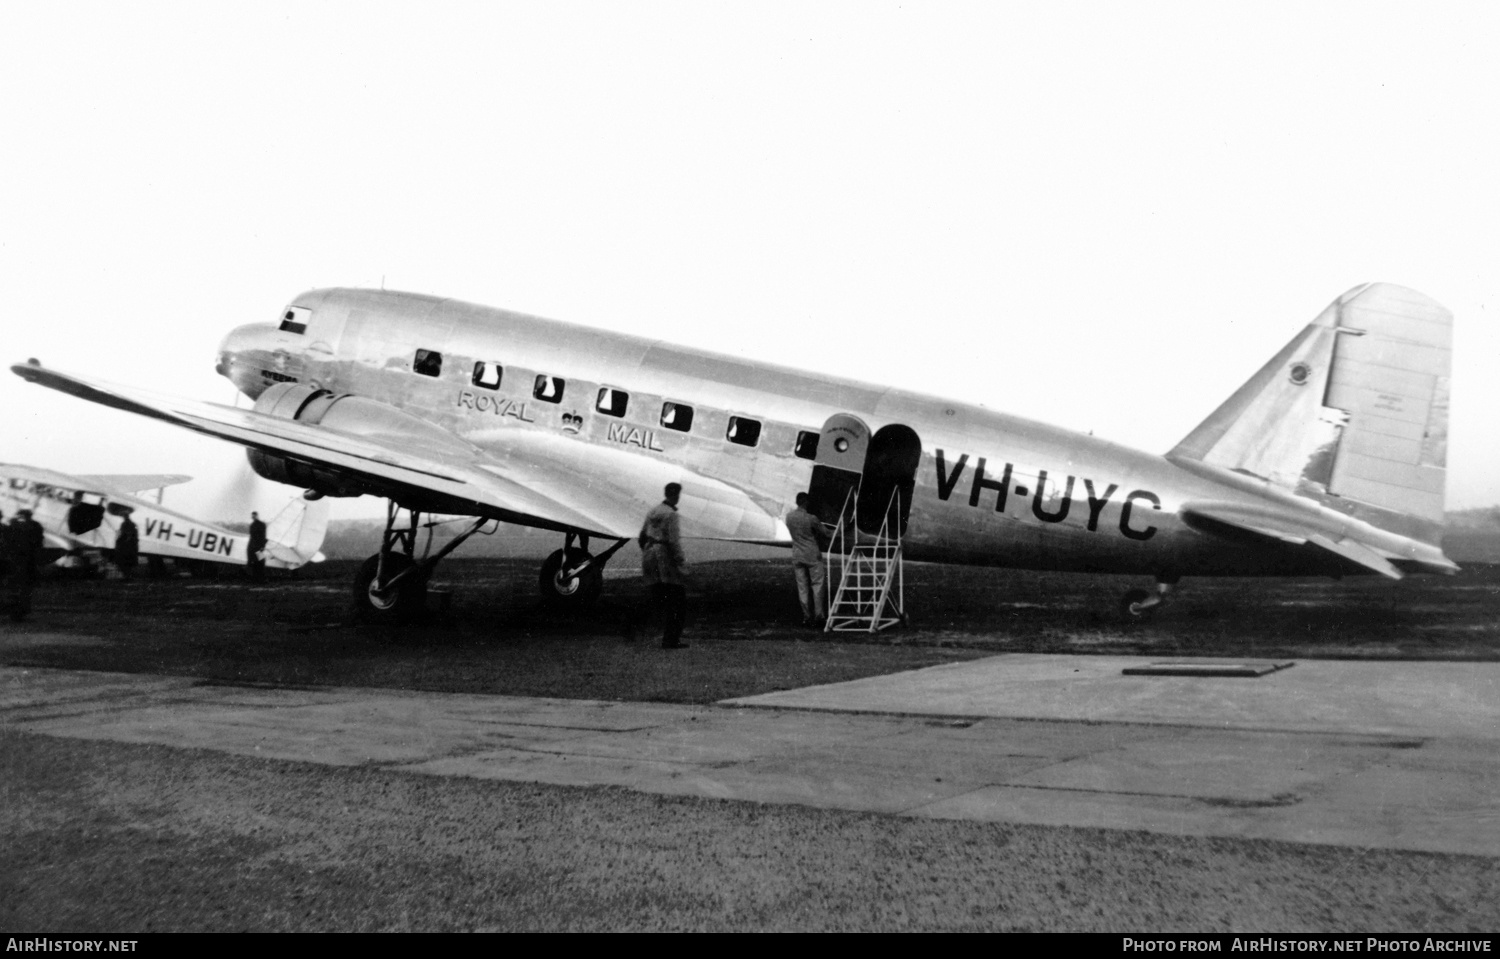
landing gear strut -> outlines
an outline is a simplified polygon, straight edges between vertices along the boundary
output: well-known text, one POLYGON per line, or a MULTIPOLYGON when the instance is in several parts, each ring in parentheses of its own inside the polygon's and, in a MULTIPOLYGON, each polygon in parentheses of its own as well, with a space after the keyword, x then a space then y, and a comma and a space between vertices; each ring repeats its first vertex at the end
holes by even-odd
POLYGON ((1179 580, 1178 576, 1158 576, 1156 589, 1154 593, 1145 589, 1138 588, 1127 591, 1122 598, 1120 608, 1123 618, 1129 622, 1141 622, 1151 619, 1159 609, 1167 603, 1171 592, 1179 580))
POLYGON ((368 623, 404 623, 414 621, 425 609, 428 580, 440 560, 481 529, 489 520, 477 518, 470 527, 435 553, 430 553, 432 533, 429 523, 427 541, 420 558, 416 556, 416 544, 420 520, 420 511, 408 510, 408 524, 403 528, 396 525, 400 507, 392 501, 388 505, 386 522, 380 552, 370 557, 363 563, 354 580, 353 596, 356 615, 368 623))
POLYGON ((596 600, 601 591, 604 565, 628 540, 620 540, 598 556, 590 556, 588 535, 566 534, 564 547, 548 556, 542 565, 539 575, 539 588, 544 600, 555 606, 571 608, 589 604, 596 600))

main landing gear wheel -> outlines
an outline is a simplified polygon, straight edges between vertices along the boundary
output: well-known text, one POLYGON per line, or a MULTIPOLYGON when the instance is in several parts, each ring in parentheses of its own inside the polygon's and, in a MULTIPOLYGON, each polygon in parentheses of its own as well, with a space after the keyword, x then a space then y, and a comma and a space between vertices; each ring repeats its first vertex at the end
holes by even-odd
MULTIPOLYGON (((362 565, 355 579, 353 593, 356 615, 363 621, 373 623, 403 623, 412 621, 425 610, 427 587, 426 579, 419 576, 408 576, 391 588, 380 589, 375 580, 381 557, 376 554, 368 558, 362 565)), ((416 564, 408 557, 399 553, 390 553, 385 558, 385 581, 389 581, 398 574, 412 568, 416 564)))
POLYGON ((1143 622, 1153 618, 1157 610, 1162 604, 1161 600, 1151 590, 1136 588, 1126 592, 1121 600, 1120 609, 1123 618, 1128 622, 1143 622))
POLYGON ((572 608, 589 604, 597 599, 602 589, 602 565, 597 563, 571 577, 566 576, 566 570, 577 566, 590 559, 589 553, 580 549, 559 550, 548 556, 542 565, 539 576, 539 589, 545 600, 552 605, 572 608))

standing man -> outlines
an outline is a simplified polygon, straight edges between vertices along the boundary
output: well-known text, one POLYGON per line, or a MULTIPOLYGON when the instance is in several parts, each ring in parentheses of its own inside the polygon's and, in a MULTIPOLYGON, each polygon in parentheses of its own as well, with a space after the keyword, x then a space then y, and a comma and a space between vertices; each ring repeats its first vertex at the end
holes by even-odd
POLYGON ((6 575, 6 603, 10 617, 15 622, 21 622, 31 611, 31 596, 37 576, 37 568, 44 542, 42 526, 32 519, 32 510, 19 509, 15 518, 4 528, 5 550, 8 567, 6 575))
POLYGON ((116 533, 113 557, 115 564, 126 579, 132 578, 137 564, 139 553, 138 529, 131 519, 130 510, 126 510, 122 517, 119 529, 116 533))
POLYGON ((668 483, 664 490, 664 501, 650 510, 638 538, 642 551, 642 573, 649 590, 649 601, 640 608, 627 625, 626 636, 633 639, 636 627, 649 618, 654 611, 660 611, 664 618, 662 645, 663 649, 678 649, 687 647, 680 639, 685 619, 685 581, 683 573, 685 559, 682 551, 677 507, 682 487, 677 483, 668 483))
POLYGON ((821 520, 808 510, 809 494, 800 491, 796 496, 796 508, 788 514, 785 522, 793 542, 792 556, 794 575, 803 616, 802 625, 818 628, 823 627, 827 614, 827 593, 823 552, 830 543, 830 537, 821 520))
POLYGON ((253 582, 263 582, 265 562, 262 553, 267 545, 266 525, 258 516, 258 512, 252 512, 249 528, 249 537, 247 547, 247 559, 250 577, 253 582))

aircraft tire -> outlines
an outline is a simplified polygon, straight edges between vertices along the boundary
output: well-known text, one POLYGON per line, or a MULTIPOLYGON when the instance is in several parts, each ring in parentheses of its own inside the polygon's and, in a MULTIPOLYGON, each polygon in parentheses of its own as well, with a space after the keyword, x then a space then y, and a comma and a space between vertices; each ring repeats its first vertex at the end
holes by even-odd
MULTIPOLYGON (((395 591, 380 596, 372 590, 381 557, 377 554, 368 558, 361 566, 354 580, 353 597, 357 618, 367 623, 388 624, 412 622, 425 612, 427 588, 425 579, 411 578, 402 582, 395 591)), ((386 558, 387 573, 392 576, 415 565, 408 557, 394 552, 386 558)))
POLYGON ((1148 589, 1136 588, 1127 591, 1122 598, 1120 606, 1121 614, 1125 621, 1131 623, 1137 623, 1151 620, 1161 603, 1146 604, 1154 596, 1148 589))
POLYGON ((559 549, 548 556, 542 565, 539 575, 539 589, 545 600, 555 606, 573 608, 590 604, 596 601, 602 589, 602 567, 594 566, 569 580, 562 579, 561 574, 565 566, 573 566, 589 558, 589 554, 581 549, 563 550, 559 549))

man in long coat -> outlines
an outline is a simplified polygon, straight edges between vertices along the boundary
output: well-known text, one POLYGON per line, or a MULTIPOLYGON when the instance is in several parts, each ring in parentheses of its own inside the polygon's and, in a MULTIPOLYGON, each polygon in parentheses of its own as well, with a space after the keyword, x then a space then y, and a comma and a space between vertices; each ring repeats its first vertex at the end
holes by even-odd
POLYGON ((656 611, 660 611, 664 621, 662 643, 663 649, 679 649, 687 646, 680 639, 684 624, 686 595, 683 569, 686 564, 682 549, 677 505, 681 492, 681 484, 670 483, 665 486, 663 502, 653 507, 648 514, 638 539, 642 552, 642 574, 649 591, 649 601, 632 618, 627 627, 627 638, 633 638, 635 629, 656 611))
POLYGON ((139 555, 139 539, 138 530, 127 510, 122 517, 119 529, 116 534, 112 560, 126 579, 133 577, 139 555))
POLYGON ((21 509, 10 523, 4 527, 4 550, 7 569, 5 577, 5 603, 12 621, 20 622, 31 612, 31 597, 38 573, 37 569, 44 543, 44 536, 42 526, 32 519, 32 510, 21 509))
POLYGON ((809 493, 800 492, 795 495, 796 507, 785 520, 793 545, 792 555, 794 575, 802 612, 802 625, 822 628, 826 619, 828 601, 823 552, 828 547, 830 538, 821 520, 809 510, 809 493))
POLYGON ((262 582, 264 578, 265 562, 262 552, 268 544, 266 524, 260 519, 257 512, 252 512, 247 545, 247 559, 249 575, 253 582, 262 582))

